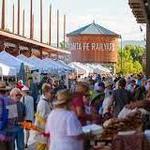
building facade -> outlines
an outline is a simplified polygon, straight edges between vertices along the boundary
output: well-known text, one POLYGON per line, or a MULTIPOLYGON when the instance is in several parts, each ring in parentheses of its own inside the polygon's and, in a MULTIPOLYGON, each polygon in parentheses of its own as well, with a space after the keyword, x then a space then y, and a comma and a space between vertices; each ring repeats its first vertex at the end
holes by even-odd
POLYGON ((119 43, 118 38, 119 40, 119 35, 93 22, 93 23, 79 29, 70 33, 67 35, 69 43, 69 49, 71 52, 71 59, 73 62, 90 63, 96 64, 98 63, 113 69, 113 73, 115 69, 115 64, 117 63, 118 59, 118 51, 119 43))

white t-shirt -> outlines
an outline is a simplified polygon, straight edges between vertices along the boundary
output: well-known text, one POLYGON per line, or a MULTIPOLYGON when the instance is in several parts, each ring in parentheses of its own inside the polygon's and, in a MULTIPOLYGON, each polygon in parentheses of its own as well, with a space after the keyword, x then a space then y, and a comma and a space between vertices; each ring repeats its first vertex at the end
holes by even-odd
POLYGON ((50 133, 50 145, 49 150, 83 150, 83 141, 76 138, 74 137, 79 135, 82 133, 82 129, 81 125, 79 121, 74 113, 75 112, 65 110, 63 109, 54 109, 50 114, 48 117, 46 127, 46 133, 50 133))

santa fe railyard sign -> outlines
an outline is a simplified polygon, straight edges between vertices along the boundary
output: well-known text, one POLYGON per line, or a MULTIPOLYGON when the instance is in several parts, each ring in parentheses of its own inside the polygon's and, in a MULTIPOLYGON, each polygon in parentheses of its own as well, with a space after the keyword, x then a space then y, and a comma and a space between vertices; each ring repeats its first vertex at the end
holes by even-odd
POLYGON ((70 50, 83 50, 87 51, 91 50, 96 51, 94 50, 99 51, 110 51, 110 52, 115 50, 115 46, 114 43, 78 43, 72 42, 74 43, 70 43, 69 46, 70 50))

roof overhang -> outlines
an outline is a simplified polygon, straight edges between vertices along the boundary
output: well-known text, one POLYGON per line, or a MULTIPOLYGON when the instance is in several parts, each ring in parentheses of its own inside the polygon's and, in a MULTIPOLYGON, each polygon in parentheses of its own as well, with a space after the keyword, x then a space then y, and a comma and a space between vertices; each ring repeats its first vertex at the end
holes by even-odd
POLYGON ((148 0, 129 0, 129 2, 130 8, 131 8, 134 15, 135 16, 138 23, 147 23, 149 22, 150 24, 150 1, 148 0))
POLYGON ((0 30, 0 37, 2 37, 0 38, 5 37, 9 43, 9 39, 15 43, 21 43, 27 45, 29 45, 34 48, 44 49, 48 51, 46 52, 52 52, 66 55, 70 55, 71 53, 69 51, 58 48, 53 47, 48 45, 44 43, 41 43, 35 40, 34 40, 24 37, 14 34, 7 32, 3 32, 5 31, 0 30))

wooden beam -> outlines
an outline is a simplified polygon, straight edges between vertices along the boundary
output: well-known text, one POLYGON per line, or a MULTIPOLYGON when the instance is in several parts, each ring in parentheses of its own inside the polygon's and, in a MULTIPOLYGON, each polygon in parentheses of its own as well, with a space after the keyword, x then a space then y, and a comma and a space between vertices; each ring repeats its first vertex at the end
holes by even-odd
POLYGON ((40 0, 40 41, 42 44, 43 40, 43 13, 42 4, 42 0, 40 0))
POLYGON ((13 16, 12 27, 12 31, 14 34, 15 28, 15 15, 14 4, 13 5, 13 16))
POLYGON ((49 10, 49 45, 51 45, 51 36, 52 32, 51 34, 52 29, 51 31, 52 26, 51 28, 52 20, 52 5, 50 3, 49 10))
POLYGON ((18 23, 17 21, 18 27, 17 25, 18 28, 17 33, 19 36, 20 32, 20 0, 18 0, 18 23))
POLYGON ((34 1, 30 0, 30 39, 33 39, 33 30, 32 29, 33 25, 33 21, 32 23, 33 19, 32 16, 33 18, 32 14, 33 10, 32 12, 33 6, 33 2, 34 1))
POLYGON ((25 10, 23 10, 23 21, 22 26, 23 24, 22 29, 22 35, 25 36, 25 10))
POLYGON ((57 48, 59 48, 59 10, 57 10, 57 48))
POLYGON ((2 14, 1 18, 2 17, 1 23, 1 27, 4 31, 5 27, 5 0, 2 0, 2 14))

